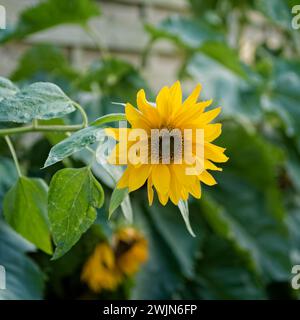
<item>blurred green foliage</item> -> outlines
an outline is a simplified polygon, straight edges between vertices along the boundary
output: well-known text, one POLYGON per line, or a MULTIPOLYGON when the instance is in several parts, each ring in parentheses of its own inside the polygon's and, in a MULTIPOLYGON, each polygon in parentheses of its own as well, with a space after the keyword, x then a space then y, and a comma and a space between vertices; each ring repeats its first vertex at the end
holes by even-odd
MULTIPOLYGON (((200 81, 204 88, 205 97, 214 99, 214 104, 222 106, 223 133, 218 142, 227 149, 226 154, 231 158, 217 178, 218 184, 215 188, 204 188, 202 199, 190 201, 190 219, 197 237, 193 238, 188 234, 178 210, 171 205, 164 207, 157 203, 148 208, 145 190, 136 191, 131 198, 135 226, 144 233, 149 243, 150 258, 134 279, 128 279, 114 292, 91 293, 80 281, 80 274, 83 263, 99 241, 110 238, 115 229, 125 224, 118 208, 112 220, 108 221, 109 200, 114 183, 112 178, 117 174, 112 168, 92 168, 94 175, 104 184, 105 206, 97 210, 97 218, 93 225, 67 254, 55 261, 39 250, 27 257, 34 248, 14 233, 4 220, 0 219, 0 264, 7 266, 8 290, 0 292, 0 299, 63 298, 126 298, 149 299, 193 298, 200 299, 266 299, 279 298, 296 299, 300 294, 290 287, 292 265, 300 263, 300 80, 300 33, 291 28, 291 8, 294 2, 282 0, 250 1, 221 0, 207 1, 190 0, 191 12, 189 16, 171 16, 158 25, 145 24, 145 28, 151 37, 143 61, 145 65, 151 53, 151 45, 162 40, 173 43, 183 59, 178 74, 180 80, 195 84, 200 81), (242 32, 253 25, 250 11, 263 19, 265 28, 275 30, 283 40, 279 47, 274 49, 265 41, 255 48, 252 62, 246 64, 241 58, 242 32), (229 41, 233 33, 234 42, 229 41)), ((121 107, 110 102, 134 102, 137 89, 144 88, 153 95, 139 69, 114 56, 100 57, 83 73, 71 66, 64 52, 51 44, 32 46, 21 58, 10 79, 22 86, 37 81, 49 81, 58 84, 74 99, 81 102, 91 120, 111 112, 121 112, 121 107)), ((100 14, 99 6, 88 0, 49 0, 22 13, 16 26, 0 33, 0 42, 4 45, 9 41, 22 39, 33 33, 64 23, 76 23, 86 28, 88 18, 100 14)), ((14 140, 23 169, 29 176, 43 178, 49 185, 53 174, 67 163, 40 170, 52 145, 63 139, 65 135, 44 134, 28 148, 22 144, 24 137, 16 136, 14 140)), ((16 181, 17 177, 7 149, 0 144, 0 208, 4 196, 16 181)), ((90 155, 81 151, 69 158, 72 167, 78 168, 88 163, 90 155)), ((77 240, 93 221, 87 216, 87 225, 75 236, 77 240)), ((76 117, 68 115, 66 123, 79 123, 76 117)), ((75 183, 68 185, 68 192, 75 192, 77 187, 75 183)))

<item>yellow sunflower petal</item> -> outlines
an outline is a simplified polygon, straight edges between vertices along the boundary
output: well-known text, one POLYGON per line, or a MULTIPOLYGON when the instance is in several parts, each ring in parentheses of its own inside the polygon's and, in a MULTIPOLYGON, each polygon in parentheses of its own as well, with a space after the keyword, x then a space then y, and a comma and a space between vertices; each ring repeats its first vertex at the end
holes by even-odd
POLYGON ((181 86, 179 81, 176 81, 170 88, 170 100, 171 108, 172 108, 170 116, 175 113, 179 111, 181 109, 182 101, 182 93, 181 86))
POLYGON ((194 181, 196 182, 192 184, 189 190, 189 191, 195 198, 200 199, 201 197, 201 186, 199 181, 194 181))
POLYGON ((214 99, 209 99, 211 100, 207 100, 199 102, 196 104, 195 104, 194 108, 198 110, 199 113, 202 113, 205 109, 206 108, 212 104, 213 100, 214 99))
POLYGON ((144 129, 148 131, 150 128, 149 122, 147 120, 138 109, 134 108, 131 104, 127 103, 125 109, 126 118, 133 128, 135 128, 144 129))
POLYGON ((219 122, 218 124, 210 124, 205 126, 204 129, 204 135, 205 141, 210 142, 214 141, 217 138, 221 135, 222 130, 222 126, 219 122))
POLYGON ((139 166, 141 167, 136 168, 133 170, 131 170, 129 177, 129 192, 135 191, 136 190, 143 186, 147 179, 150 173, 151 165, 145 165, 147 164, 143 165, 139 166))
POLYGON ((193 182, 191 179, 192 176, 186 174, 187 165, 181 164, 183 165, 178 164, 174 164, 173 167, 174 173, 178 182, 179 180, 180 182, 183 186, 190 186, 193 182))
POLYGON ((180 114, 179 112, 175 119, 176 126, 181 127, 183 126, 187 128, 193 128, 196 119, 200 119, 201 114, 203 114, 204 109, 212 103, 212 99, 207 101, 203 101, 196 104, 187 108, 182 108, 180 114))
POLYGON ((148 179, 147 187, 148 197, 149 205, 151 206, 153 202, 154 193, 153 189, 153 185, 151 175, 150 175, 148 179))
POLYGON ((219 107, 201 114, 200 116, 194 119, 193 124, 194 124, 200 127, 206 124, 207 124, 217 117, 221 111, 221 107, 219 107))
POLYGON ((206 169, 218 171, 222 171, 223 169, 218 167, 213 163, 210 161, 206 159, 204 161, 204 168, 206 169))
POLYGON ((146 98, 145 92, 143 89, 139 91, 137 95, 137 103, 138 107, 145 116, 152 126, 157 126, 158 128, 160 124, 160 120, 159 115, 157 109, 148 102, 146 98))
POLYGON ((210 186, 217 184, 216 180, 213 177, 208 171, 204 170, 199 176, 199 180, 210 186))
POLYGON ((211 143, 205 143, 204 150, 204 154, 206 159, 216 162, 220 163, 222 162, 226 162, 229 158, 224 154, 225 148, 220 147, 215 145, 211 143))
POLYGON ((162 121, 162 122, 167 121, 168 121, 171 111, 170 100, 170 91, 168 87, 166 86, 162 88, 157 96, 156 101, 156 106, 161 117, 162 121))
POLYGON ((163 194, 165 194, 169 191, 170 185, 170 173, 169 169, 167 165, 158 164, 158 165, 153 166, 152 173, 152 180, 155 187, 157 191, 163 194))
POLYGON ((170 166, 171 181, 170 196, 171 201, 176 205, 178 205, 178 203, 181 197, 181 182, 177 180, 176 175, 174 171, 174 166, 170 166))
POLYGON ((169 198, 168 195, 169 194, 165 194, 158 192, 158 197, 160 202, 163 206, 167 204, 165 203, 167 203, 169 198))
POLYGON ((186 108, 191 106, 195 104, 196 104, 198 98, 200 94, 202 86, 200 85, 202 84, 197 84, 197 85, 193 91, 187 98, 184 102, 183 104, 183 108, 186 108))
POLYGON ((181 197, 183 201, 184 199, 184 201, 188 199, 188 193, 186 189, 184 188, 182 188, 181 191, 181 197))
POLYGON ((117 188, 121 189, 124 188, 128 187, 129 181, 130 172, 130 168, 128 167, 127 167, 122 176, 118 182, 117 184, 117 188))

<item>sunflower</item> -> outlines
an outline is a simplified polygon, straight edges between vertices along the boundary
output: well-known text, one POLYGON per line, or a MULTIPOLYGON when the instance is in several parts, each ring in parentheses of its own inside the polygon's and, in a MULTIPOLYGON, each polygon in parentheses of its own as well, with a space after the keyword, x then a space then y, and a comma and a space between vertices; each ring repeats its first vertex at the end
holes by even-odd
POLYGON ((122 276, 120 272, 116 266, 115 255, 113 250, 108 243, 100 243, 86 262, 83 267, 81 275, 81 280, 87 284, 91 290, 97 293, 104 289, 107 290, 115 290, 122 280, 122 276))
POLYGON ((148 246, 147 241, 142 234, 135 229, 128 227, 119 230, 115 236, 114 243, 116 258, 117 265, 119 270, 125 274, 129 276, 137 272, 142 264, 148 259, 148 246))
POLYGON ((170 87, 165 86, 158 93, 155 104, 148 103, 144 90, 140 90, 137 94, 137 108, 128 103, 125 107, 126 117, 132 128, 107 128, 106 133, 119 141, 109 158, 109 162, 118 165, 125 164, 121 159, 130 159, 130 152, 137 142, 130 138, 131 133, 136 129, 143 130, 147 135, 139 138, 139 150, 135 154, 140 161, 127 161, 127 167, 118 183, 117 188, 128 188, 129 192, 137 190, 147 183, 149 205, 153 204, 154 190, 155 188, 160 202, 164 205, 170 200, 176 205, 182 200, 188 200, 189 194, 196 198, 201 198, 201 182, 211 186, 217 183, 208 170, 222 171, 214 163, 226 162, 228 158, 224 153, 225 149, 212 143, 221 133, 221 123, 211 123, 221 111, 220 107, 208 111, 204 110, 211 105, 212 100, 197 102, 201 89, 201 84, 197 85, 191 94, 186 100, 182 102, 182 92, 180 82, 178 81, 170 87), (175 146, 174 137, 171 143, 171 149, 169 155, 169 162, 165 161, 162 149, 162 137, 154 141, 152 132, 156 130, 172 133, 176 131, 176 135, 180 135, 180 145, 175 146), (191 163, 183 158, 184 145, 187 141, 182 139, 187 129, 192 132, 191 152, 196 162, 201 163, 201 171, 196 171, 192 174, 187 174, 187 170, 192 167, 191 163), (203 139, 201 143, 194 140, 198 128, 203 131, 203 139), (203 150, 201 159, 196 150, 200 144, 203 150), (152 163, 153 156, 159 161, 152 163), (181 162, 176 160, 180 158, 181 162))
POLYGON ((84 264, 81 275, 81 280, 86 283, 93 292, 98 293, 104 290, 114 291, 128 276, 133 276, 140 268, 143 263, 148 259, 148 246, 147 241, 143 235, 137 230, 131 227, 126 227, 118 230, 113 237, 113 243, 112 245, 107 242, 102 242, 97 245, 93 252, 84 264))

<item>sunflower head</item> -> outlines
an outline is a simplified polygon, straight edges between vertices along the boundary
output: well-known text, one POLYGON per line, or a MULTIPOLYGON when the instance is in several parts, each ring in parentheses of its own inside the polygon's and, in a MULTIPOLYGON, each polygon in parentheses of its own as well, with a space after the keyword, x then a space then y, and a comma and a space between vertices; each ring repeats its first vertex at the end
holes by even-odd
POLYGON ((100 243, 86 262, 83 268, 81 276, 81 280, 86 283, 91 290, 97 293, 103 290, 114 290, 118 286, 121 281, 121 274, 116 267, 115 254, 111 247, 106 243, 100 243))
POLYGON ((146 240, 140 232, 133 228, 123 228, 117 233, 114 240, 114 244, 116 257, 117 265, 120 271, 129 276, 137 272, 142 264, 148 259, 148 246, 146 240))
POLYGON ((113 291, 125 280, 126 276, 130 276, 137 272, 141 266, 148 258, 148 249, 147 242, 143 235, 135 229, 131 227, 121 228, 117 233, 114 234, 112 246, 111 244, 104 242, 98 244, 93 252, 84 265, 81 276, 81 280, 86 283, 93 292, 98 293, 104 290, 108 290, 113 291))
POLYGON ((136 190, 141 187, 147 182, 149 205, 153 204, 154 188, 158 195, 159 200, 164 206, 170 200, 177 206, 180 200, 187 200, 190 194, 196 198, 201 198, 201 182, 211 186, 217 183, 208 170, 223 170, 214 164, 228 161, 224 153, 225 149, 212 143, 221 133, 221 123, 211 123, 221 111, 221 107, 206 111, 213 101, 211 100, 197 102, 202 87, 198 84, 191 94, 183 102, 180 84, 178 80, 173 86, 162 88, 157 96, 155 104, 147 101, 144 90, 140 90, 137 94, 137 109, 127 102, 125 109, 126 117, 132 128, 106 129, 107 134, 114 137, 118 142, 109 159, 110 163, 122 165, 126 164, 127 168, 116 186, 120 188, 128 188, 130 192, 136 190))

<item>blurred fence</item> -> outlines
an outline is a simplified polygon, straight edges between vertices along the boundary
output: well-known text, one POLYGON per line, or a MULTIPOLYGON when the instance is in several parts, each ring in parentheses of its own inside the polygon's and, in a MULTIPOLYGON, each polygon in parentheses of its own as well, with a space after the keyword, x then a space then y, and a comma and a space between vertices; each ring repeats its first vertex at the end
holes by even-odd
MULTIPOLYGON (((120 57, 125 59, 136 65, 140 64, 141 54, 147 45, 149 37, 144 28, 144 22, 150 22, 154 25, 171 14, 182 13, 187 12, 187 6, 186 1, 182 0, 107 0, 105 1, 98 1, 102 11, 102 15, 91 20, 90 24, 99 40, 113 53, 120 57)), ((84 30, 77 26, 66 25, 50 29, 30 37, 20 44, 10 44, 0 49, 0 74, 7 77, 13 71, 20 56, 30 44, 35 43, 51 42, 65 48, 67 54, 73 65, 81 69, 86 68, 99 54, 92 39, 86 34, 84 30)), ((176 78, 176 70, 179 68, 180 60, 173 47, 168 43, 160 43, 154 47, 146 68, 143 74, 155 90, 156 89, 176 78)), ((39 0, 2 0, 1 3, 6 9, 7 15, 7 26, 11 25, 15 23, 19 14, 25 7, 36 4, 39 0)))

